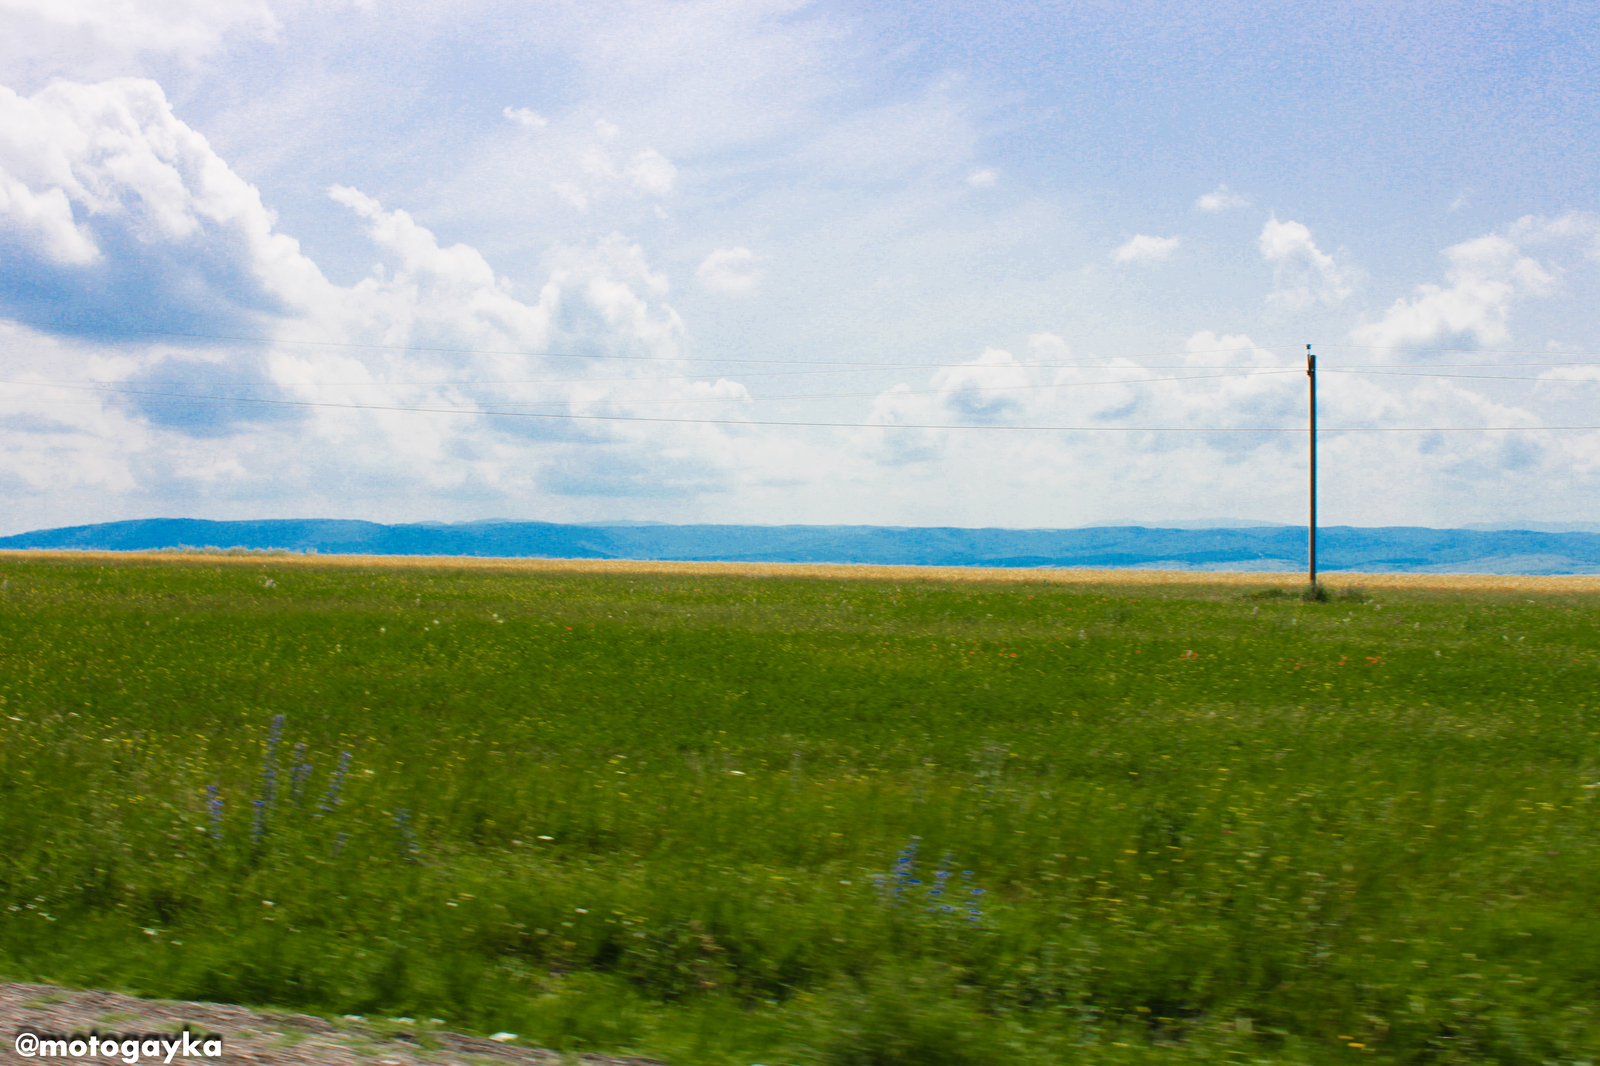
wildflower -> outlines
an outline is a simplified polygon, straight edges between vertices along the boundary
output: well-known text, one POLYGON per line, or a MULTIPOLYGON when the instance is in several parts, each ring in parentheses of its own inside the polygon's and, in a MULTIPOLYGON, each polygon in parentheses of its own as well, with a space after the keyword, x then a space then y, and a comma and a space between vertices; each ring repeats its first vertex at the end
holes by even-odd
POLYGON ((301 742, 296 745, 291 776, 291 799, 297 808, 303 806, 303 796, 304 786, 312 771, 312 765, 304 759, 306 747, 305 742, 301 742))
POLYGON ((351 759, 351 752, 344 751, 330 780, 328 789, 322 802, 319 806, 319 813, 330 813, 338 808, 342 783, 351 759))
POLYGON ((273 717, 264 751, 262 776, 263 780, 262 797, 253 802, 256 809, 252 827, 252 841, 259 841, 264 834, 275 803, 277 786, 276 751, 281 738, 284 715, 280 714, 273 717))
POLYGON ((897 894, 902 893, 911 885, 920 885, 921 881, 913 877, 916 857, 920 844, 920 837, 912 836, 907 847, 898 855, 893 871, 895 886, 894 890, 897 894))
POLYGON ((985 893, 984 889, 973 884, 973 876, 972 871, 962 871, 963 884, 968 888, 968 908, 967 912, 968 920, 972 922, 977 922, 982 919, 983 912, 978 906, 977 898, 985 893))
POLYGON ((393 820, 397 835, 397 845, 400 856, 408 861, 415 861, 415 857, 419 849, 416 841, 415 832, 410 828, 409 809, 401 808, 394 813, 393 820))
POLYGON ((223 812, 223 801, 220 796, 218 787, 215 783, 207 786, 208 797, 207 805, 210 816, 211 827, 210 834, 214 840, 220 841, 222 837, 222 831, 221 827, 223 812))
POLYGON ((936 884, 927 891, 931 901, 929 910, 933 912, 940 912, 949 913, 953 909, 947 905, 941 905, 938 898, 945 894, 946 882, 952 875, 950 868, 951 853, 946 852, 941 858, 939 865, 934 874, 936 884))

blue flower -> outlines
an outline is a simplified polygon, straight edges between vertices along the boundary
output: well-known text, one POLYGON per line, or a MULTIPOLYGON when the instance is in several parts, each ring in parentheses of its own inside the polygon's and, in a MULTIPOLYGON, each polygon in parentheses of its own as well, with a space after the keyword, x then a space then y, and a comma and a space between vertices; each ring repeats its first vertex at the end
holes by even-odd
POLYGON ((222 841, 222 822, 224 806, 217 784, 207 785, 208 798, 207 803, 211 825, 210 834, 213 840, 222 841))
POLYGON ((348 769, 351 758, 351 752, 344 751, 330 780, 327 791, 319 807, 319 814, 330 813, 337 809, 340 804, 340 797, 342 782, 348 769))
POLYGON ((254 801, 255 813, 252 826, 252 841, 259 841, 264 835, 275 804, 277 793, 277 775, 276 754, 285 717, 282 713, 273 717, 263 756, 263 786, 261 798, 254 801))
POLYGON ((415 834, 410 826, 409 809, 402 808, 394 812, 393 820, 397 835, 397 845, 400 857, 409 861, 414 861, 418 850, 415 834))

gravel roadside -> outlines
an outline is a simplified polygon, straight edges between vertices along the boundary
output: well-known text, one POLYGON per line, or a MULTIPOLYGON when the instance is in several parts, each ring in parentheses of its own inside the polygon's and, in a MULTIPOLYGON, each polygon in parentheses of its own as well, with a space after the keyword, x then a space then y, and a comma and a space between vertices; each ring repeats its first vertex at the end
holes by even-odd
MULTIPOLYGON (((0 1062, 87 1062, 86 1056, 34 1057, 21 1054, 16 1042, 20 1034, 59 1036, 118 1035, 130 1040, 148 1034, 170 1034, 189 1028, 195 1040, 220 1034, 223 1054, 213 1057, 173 1055, 171 1063, 235 1066, 548 1066, 666 1066, 656 1060, 588 1054, 572 1055, 458 1034, 426 1026, 342 1020, 335 1022, 311 1015, 259 1011, 237 1006, 202 1002, 147 1000, 105 991, 76 991, 47 985, 0 983, 0 1029, 6 1036, 0 1062)), ((162 1062, 166 1052, 157 1057, 139 1056, 138 1063, 162 1062)), ((126 1062, 121 1054, 95 1061, 126 1062)))

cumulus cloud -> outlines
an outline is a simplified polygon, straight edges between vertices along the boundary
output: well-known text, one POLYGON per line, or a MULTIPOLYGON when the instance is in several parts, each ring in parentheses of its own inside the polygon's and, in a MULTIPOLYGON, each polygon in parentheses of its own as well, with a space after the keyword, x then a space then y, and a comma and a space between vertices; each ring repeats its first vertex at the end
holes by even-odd
POLYGON ((1249 206, 1249 200, 1233 191, 1225 184, 1220 184, 1216 189, 1197 198, 1195 205, 1197 209, 1209 213, 1217 213, 1236 208, 1249 206))
POLYGON ((665 155, 653 148, 645 147, 624 158, 616 144, 621 132, 618 127, 601 119, 595 126, 595 133, 586 141, 565 144, 564 149, 574 165, 566 167, 565 176, 550 186, 560 198, 581 212, 588 211, 592 205, 609 198, 627 197, 660 199, 672 193, 678 170, 665 155))
MULTIPOLYGON (((99 258, 100 252, 90 234, 76 223, 70 202, 62 188, 49 188, 36 192, 11 175, 0 173, 0 216, 4 217, 14 238, 25 244, 32 244, 51 262, 57 264, 84 264, 99 258)), ((0 99, 0 124, 5 122, 5 101, 0 99)))
POLYGON ((1167 259, 1180 244, 1180 237, 1165 238, 1141 234, 1134 237, 1116 249, 1112 254, 1113 261, 1121 263, 1132 262, 1159 262, 1167 259))
POLYGON ((28 99, 0 86, 0 241, 10 245, 13 283, 0 287, 0 310, 26 321, 62 321, 62 308, 82 308, 63 329, 125 328, 259 331, 266 320, 283 314, 324 282, 316 266, 300 254, 297 242, 274 231, 274 220, 255 190, 216 156, 205 138, 175 117, 159 85, 144 79, 117 79, 92 86, 58 81, 28 99))
POLYGON ((58 43, 92 41, 96 51, 124 54, 141 51, 200 54, 216 49, 231 32, 270 38, 280 27, 269 0, 167 0, 161 3, 129 3, 124 0, 75 0, 65 3, 54 0, 0 0, 0 9, 8 23, 8 34, 26 40, 33 37, 36 48, 42 38, 58 43))
POLYGON ((336 318, 345 334, 380 337, 387 342, 504 349, 525 346, 537 350, 549 341, 552 293, 544 302, 529 305, 517 299, 478 250, 462 243, 443 247, 432 232, 421 226, 404 210, 386 210, 377 200, 355 189, 334 185, 328 195, 366 221, 370 237, 377 246, 391 254, 386 268, 344 290, 339 290, 318 316, 325 322, 336 318))
POLYGON ((647 148, 634 155, 624 173, 634 188, 640 192, 655 196, 663 196, 671 192, 676 175, 676 168, 667 158, 656 150, 647 148))
POLYGON ((1013 393, 1029 384, 1029 375, 1010 352, 988 347, 975 359, 959 365, 937 371, 932 382, 939 393, 939 402, 948 414, 959 420, 986 423, 998 422, 1010 414, 1022 412, 1025 405, 1023 398, 1013 393))
POLYGON ((761 280, 762 275, 756 255, 749 248, 739 247, 715 250, 706 257, 696 270, 696 278, 700 285, 708 291, 722 295, 740 296, 754 292, 761 280))
POLYGON ((1268 297, 1269 301, 1297 309, 1320 303, 1331 306, 1341 303, 1354 291, 1355 272, 1339 265, 1333 256, 1321 251, 1317 246, 1308 227, 1296 221, 1279 221, 1274 214, 1265 224, 1257 244, 1264 258, 1275 266, 1274 290, 1268 297))
MULTIPOLYGON (((998 513, 1017 526, 1049 513, 1049 525, 1081 513, 1083 522, 1113 515, 1169 517, 1180 507, 1246 507, 1251 515, 1289 522, 1303 518, 1305 378, 1298 356, 1259 347, 1246 335, 1201 331, 1189 337, 1183 357, 1162 357, 1159 367, 1124 358, 1071 367, 1065 341, 1045 334, 1029 340, 1035 362, 1019 363, 997 348, 940 374, 936 391, 904 382, 877 395, 873 420, 888 426, 969 425, 969 430, 881 429, 858 434, 856 451, 894 474, 872 482, 884 503, 914 508, 918 499, 937 499, 949 523, 950 486, 958 486, 970 525, 995 525, 998 513), (984 429, 999 426, 1075 427, 1086 432, 984 429), (1182 432, 1145 432, 1139 427, 1164 427, 1182 432), (1042 506, 1030 512, 1022 501, 1036 498, 1042 506)), ((1552 479, 1565 483, 1600 477, 1600 454, 1595 438, 1539 433, 1540 417, 1531 407, 1475 389, 1474 382, 1329 374, 1319 385, 1326 469, 1352 473, 1323 480, 1321 501, 1326 520, 1356 524, 1434 524, 1470 498, 1487 507, 1486 487, 1552 479), (1393 428, 1519 426, 1531 431, 1512 434, 1394 433, 1393 428), (1388 493, 1373 497, 1370 472, 1381 470, 1388 493), (1522 478, 1505 480, 1501 473, 1515 469, 1522 478)))
POLYGON ((526 129, 542 129, 549 125, 548 120, 538 113, 526 107, 514 109, 507 105, 502 112, 506 119, 526 129))
POLYGON ((1600 259, 1600 214, 1587 211, 1572 211, 1553 218, 1531 215, 1520 218, 1507 229, 1507 236, 1521 244, 1539 247, 1577 243, 1586 259, 1600 259))
POLYGON ((1503 344, 1510 340, 1509 315, 1518 299, 1547 295, 1558 280, 1553 270, 1522 251, 1519 245, 1586 236, 1595 232, 1594 219, 1586 214, 1568 214, 1557 219, 1522 218, 1504 234, 1488 234, 1453 245, 1443 251, 1446 285, 1419 285, 1412 295, 1397 299, 1377 322, 1367 323, 1351 333, 1361 343, 1384 347, 1431 343, 1441 338, 1471 338, 1479 344, 1503 344))
MULTIPOLYGON (((739 382, 695 380, 677 365, 684 324, 666 300, 668 285, 637 244, 619 236, 551 248, 549 276, 527 289, 499 274, 477 247, 442 239, 410 213, 346 185, 328 191, 360 223, 381 259, 366 278, 334 285, 275 224, 256 191, 174 115, 157 85, 121 79, 90 86, 59 83, 30 99, 0 96, 0 245, 5 246, 0 312, 12 317, 5 376, 36 384, 0 388, 0 496, 13 502, 93 475, 127 500, 292 497, 358 479, 375 500, 387 491, 504 498, 543 492, 616 494, 634 483, 606 474, 632 454, 651 457, 665 475, 635 485, 643 496, 715 492, 735 454, 719 451, 722 429, 596 420, 598 416, 669 413, 661 404, 737 406, 750 398, 739 382), (45 426, 22 417, 63 396, 46 382, 67 377, 111 383, 103 402, 45 426), (248 342, 160 339, 140 330, 252 338, 248 342), (602 359, 603 373, 540 353, 553 351, 602 359)), ((636 179, 660 187, 666 179, 658 161, 646 155, 636 179)), ((725 280, 754 275, 752 262, 724 262, 725 280)))

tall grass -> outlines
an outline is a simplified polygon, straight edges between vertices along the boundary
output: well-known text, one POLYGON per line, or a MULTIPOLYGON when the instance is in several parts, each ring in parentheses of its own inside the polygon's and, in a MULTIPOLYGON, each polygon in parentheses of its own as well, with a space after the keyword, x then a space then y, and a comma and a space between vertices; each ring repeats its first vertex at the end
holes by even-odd
POLYGON ((900 1064, 1214 1061, 1577 1064, 1600 1048, 1600 915, 1597 609, 1592 597, 1384 590, 1373 600, 1254 599, 1223 586, 989 586, 698 575, 510 573, 489 570, 64 560, 5 562, 0 622, 0 968, 15 977, 343 1013, 424 1016, 566 1049, 629 1049, 687 1063, 900 1064))

